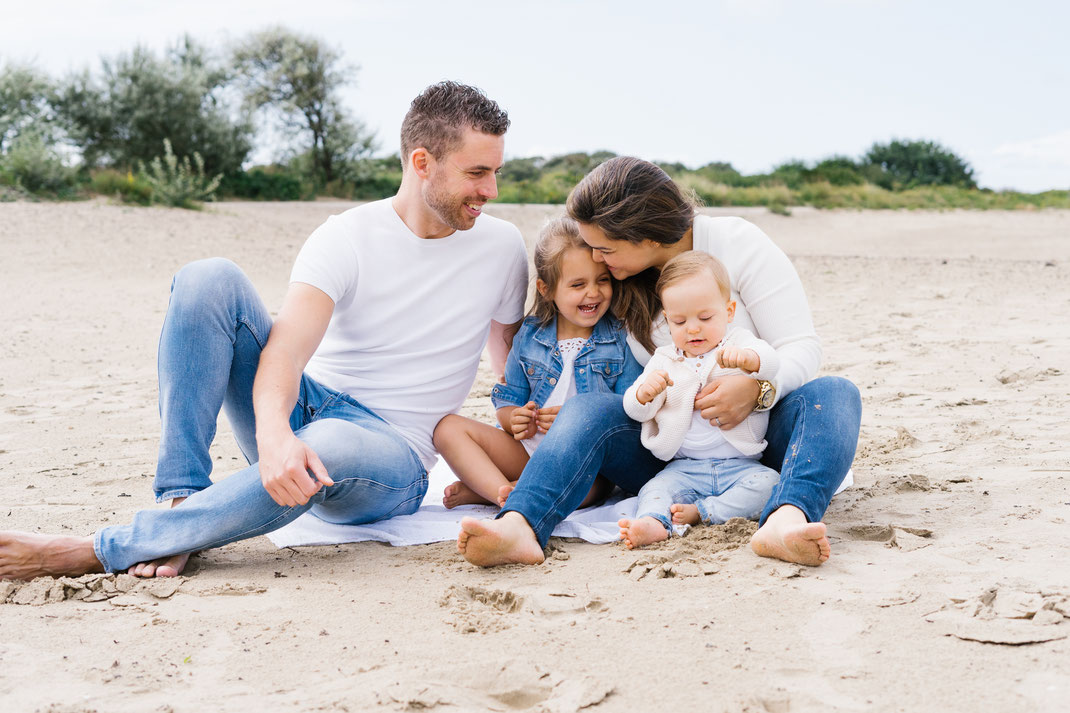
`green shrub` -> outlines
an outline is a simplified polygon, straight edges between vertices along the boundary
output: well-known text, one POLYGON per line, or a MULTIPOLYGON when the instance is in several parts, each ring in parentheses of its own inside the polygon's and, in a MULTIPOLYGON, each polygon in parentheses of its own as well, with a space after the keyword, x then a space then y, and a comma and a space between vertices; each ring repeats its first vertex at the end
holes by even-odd
POLYGON ((140 174, 152 188, 154 201, 161 202, 174 207, 197 209, 202 201, 212 200, 222 178, 221 174, 211 178, 207 177, 204 172, 204 163, 199 153, 194 152, 193 159, 195 166, 191 166, 190 158, 186 155, 180 162, 173 152, 170 141, 163 139, 165 153, 162 159, 158 156, 154 158, 147 169, 143 163, 140 164, 140 174))
POLYGON ((314 198, 315 192, 312 186, 304 182, 297 176, 284 171, 268 170, 258 167, 248 171, 242 171, 225 175, 220 182, 219 191, 226 196, 251 200, 276 201, 286 201, 309 200, 314 198))
POLYGON ((31 194, 42 194, 60 197, 73 197, 76 180, 75 171, 66 165, 53 147, 39 133, 25 132, 14 139, 6 153, 0 156, 0 182, 22 189, 31 194))
POLYGON ((108 169, 94 172, 90 179, 90 189, 95 193, 102 195, 115 197, 127 203, 132 203, 146 206, 151 205, 153 198, 153 188, 145 179, 130 172, 123 174, 117 171, 108 169))

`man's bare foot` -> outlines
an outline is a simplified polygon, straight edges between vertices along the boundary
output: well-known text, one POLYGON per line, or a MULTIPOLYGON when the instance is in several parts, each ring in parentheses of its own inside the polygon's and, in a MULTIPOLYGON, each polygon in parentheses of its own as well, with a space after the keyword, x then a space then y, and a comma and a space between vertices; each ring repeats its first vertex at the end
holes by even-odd
POLYGON ((104 568, 95 555, 92 537, 53 536, 4 530, 0 535, 0 580, 9 579, 29 580, 39 576, 77 576, 82 574, 103 572, 104 568))
POLYGON ((697 525, 701 522, 701 518, 697 506, 693 504, 673 504, 670 508, 672 522, 677 525, 697 525))
POLYGON ((504 507, 507 499, 516 486, 516 482, 512 482, 508 484, 501 486, 498 493, 498 503, 499 507, 504 507))
POLYGON ((185 553, 161 558, 148 562, 136 564, 127 570, 128 574, 142 578, 163 577, 175 577, 182 573, 187 564, 191 553, 185 553))
POLYGON ((485 567, 507 564, 541 564, 544 560, 544 554, 533 531, 523 516, 519 512, 509 511, 497 520, 479 520, 469 517, 463 517, 456 547, 470 563, 485 567))
POLYGON ((783 505, 772 513, 751 539, 751 548, 758 555, 811 566, 817 566, 829 559, 831 551, 829 542, 826 535, 826 526, 820 522, 812 523, 807 521, 806 517, 800 509, 791 505, 783 505))
POLYGON ((620 527, 620 539, 624 540, 627 547, 631 549, 667 539, 668 532, 664 525, 655 518, 649 516, 645 516, 634 520, 621 519, 617 522, 620 527))
MULTIPOLYGON (((182 573, 192 553, 184 553, 158 558, 149 562, 139 563, 128 568, 127 573, 141 578, 164 577, 174 577, 182 573)), ((171 500, 171 508, 177 507, 187 499, 186 497, 178 497, 171 500)))
POLYGON ((461 505, 477 504, 488 505, 492 503, 481 496, 461 481, 456 481, 445 487, 443 494, 443 504, 448 510, 461 505))

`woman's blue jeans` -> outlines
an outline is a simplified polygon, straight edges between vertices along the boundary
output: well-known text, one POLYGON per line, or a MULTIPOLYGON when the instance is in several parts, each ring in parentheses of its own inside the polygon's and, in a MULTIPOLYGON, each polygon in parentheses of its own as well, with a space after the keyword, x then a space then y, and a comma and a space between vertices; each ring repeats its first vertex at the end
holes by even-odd
POLYGON ((154 489, 158 500, 187 497, 178 508, 138 512, 130 525, 105 527, 93 537, 96 555, 107 571, 118 571, 155 558, 216 547, 276 530, 309 510, 326 522, 361 524, 415 511, 427 491, 427 473, 416 453, 392 426, 350 397, 302 376, 297 403, 289 418, 296 435, 316 452, 336 484, 321 488, 303 507, 277 505, 260 483, 251 391, 261 352, 271 329, 271 317, 247 277, 231 262, 214 258, 189 264, 175 276, 160 341, 158 361, 162 431, 154 489), (209 478, 213 466, 209 452, 221 408, 225 411, 249 466, 213 484, 209 478))
MULTIPOLYGON (((641 425, 626 415, 620 395, 601 393, 583 393, 569 399, 529 462, 501 512, 515 511, 524 516, 544 548, 553 528, 579 505, 599 473, 629 493, 636 493, 666 465, 640 444, 641 425)), ((781 505, 789 504, 800 508, 809 521, 819 521, 854 460, 861 418, 861 403, 858 389, 848 380, 838 377, 822 377, 807 383, 781 400, 771 411, 762 463, 780 472, 780 480, 762 512, 760 522, 781 505)))

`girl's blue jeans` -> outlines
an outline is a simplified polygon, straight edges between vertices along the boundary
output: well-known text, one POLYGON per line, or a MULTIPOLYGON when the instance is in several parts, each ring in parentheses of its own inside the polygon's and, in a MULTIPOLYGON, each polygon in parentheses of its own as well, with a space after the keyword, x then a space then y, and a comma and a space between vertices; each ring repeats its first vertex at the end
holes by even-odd
MULTIPOLYGON (((641 425, 625 414, 621 395, 585 392, 568 400, 527 465, 500 515, 512 510, 524 516, 544 548, 553 528, 580 504, 598 474, 602 474, 627 492, 638 493, 644 484, 665 467, 665 463, 651 454, 640 442, 641 425)), ((761 512, 760 523, 779 507, 788 504, 798 507, 810 521, 819 521, 854 460, 861 418, 861 402, 858 390, 850 381, 839 377, 822 377, 807 383, 781 400, 771 411, 762 463, 780 472, 780 479, 761 512)))
POLYGON ((304 506, 290 507, 277 504, 261 485, 251 391, 261 352, 271 329, 271 317, 248 279, 231 261, 212 259, 189 264, 176 274, 160 340, 158 361, 162 431, 154 489, 158 501, 187 497, 176 509, 140 511, 129 525, 105 527, 94 535, 95 554, 108 572, 161 557, 216 547, 276 530, 310 509, 320 519, 335 523, 361 524, 416 511, 427 490, 427 473, 416 453, 388 423, 347 395, 330 389, 303 375, 297 402, 289 418, 296 435, 317 453, 335 484, 321 488, 304 506), (221 408, 226 412, 239 446, 250 466, 214 483, 209 478, 213 466, 209 452, 221 408))

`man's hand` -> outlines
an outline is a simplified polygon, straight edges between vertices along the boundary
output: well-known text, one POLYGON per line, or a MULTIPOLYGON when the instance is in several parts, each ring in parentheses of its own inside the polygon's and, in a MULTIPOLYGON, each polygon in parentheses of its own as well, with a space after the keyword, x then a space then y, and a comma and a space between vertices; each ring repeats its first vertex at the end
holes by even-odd
POLYGON ((636 397, 640 404, 646 405, 669 386, 674 384, 665 370, 658 370, 651 373, 643 384, 636 390, 636 397))
POLYGON ((537 428, 540 433, 546 433, 554 422, 557 414, 560 410, 561 406, 555 406, 553 407, 543 408, 538 410, 536 420, 537 428))
POLYGON ((524 440, 535 435, 537 429, 538 407, 533 401, 529 401, 525 406, 516 408, 512 412, 510 418, 510 429, 515 440, 524 440))
POLYGON ((277 504, 289 507, 303 505, 324 486, 329 486, 334 484, 317 454, 307 445, 291 433, 288 437, 280 438, 266 449, 262 443, 259 448, 259 468, 262 482, 265 489, 277 504), (314 480, 309 474, 309 470, 316 476, 314 480))
POLYGON ((758 382, 748 375, 736 374, 717 379, 705 385, 696 395, 695 406, 701 410, 702 417, 710 421, 711 425, 724 429, 732 428, 742 422, 756 407, 759 388, 758 382))

